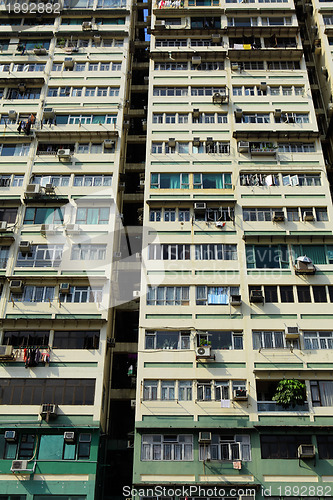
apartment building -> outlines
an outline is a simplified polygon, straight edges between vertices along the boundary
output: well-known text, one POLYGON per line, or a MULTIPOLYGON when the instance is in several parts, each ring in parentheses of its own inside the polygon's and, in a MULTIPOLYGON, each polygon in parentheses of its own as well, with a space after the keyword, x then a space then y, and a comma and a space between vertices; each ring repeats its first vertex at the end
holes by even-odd
MULTIPOLYGON (((163 0, 152 5, 147 126, 147 146, 144 207, 144 226, 150 228, 144 235, 140 311, 133 484, 143 497, 273 497, 331 496, 333 378, 330 351, 332 347, 333 287, 331 266, 333 257, 332 200, 321 143, 324 133, 317 125, 318 106, 314 104, 308 72, 311 64, 305 59, 295 5, 292 1, 186 0, 172 3, 163 0), (299 405, 279 404, 275 397, 283 379, 302 389, 299 405)), ((322 57, 330 58, 329 47, 322 50, 322 57)), ((331 5, 319 3, 323 11, 331 5)))
MULTIPOLYGON (((15 4, 1 2, 0 99, 0 236, 1 240, 0 357, 0 428, 0 498, 8 500, 43 500, 52 498, 64 500, 91 500, 102 497, 102 482, 106 483, 106 499, 111 493, 105 478, 117 469, 109 463, 120 462, 133 452, 128 447, 128 433, 133 427, 134 413, 130 400, 134 398, 137 342, 136 336, 138 301, 127 276, 135 274, 138 292, 141 241, 139 235, 140 218, 132 218, 144 194, 124 191, 125 177, 139 186, 140 167, 144 172, 141 154, 131 163, 125 140, 130 128, 130 74, 134 50, 130 42, 134 35, 133 20, 143 18, 143 10, 123 0, 70 0, 63 3, 15 4), (121 430, 114 428, 123 415, 121 430), (135 227, 125 231, 124 224, 135 227)), ((143 40, 143 20, 135 35, 143 40)))

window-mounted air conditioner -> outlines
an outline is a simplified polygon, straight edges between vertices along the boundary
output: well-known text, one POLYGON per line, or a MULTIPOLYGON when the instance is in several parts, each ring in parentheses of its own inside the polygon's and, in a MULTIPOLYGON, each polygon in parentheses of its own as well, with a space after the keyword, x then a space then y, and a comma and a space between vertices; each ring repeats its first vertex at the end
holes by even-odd
POLYGON ((248 399, 248 395, 246 389, 234 389, 233 394, 233 399, 236 400, 246 400, 248 399))
POLYGON ((298 457, 301 458, 311 458, 315 457, 315 449, 314 445, 308 444, 301 444, 298 448, 298 457))
POLYGON ((43 418, 41 419, 55 418, 57 415, 57 405, 53 404, 48 404, 44 403, 46 404, 42 404, 40 408, 40 416, 43 418))
POLYGON ((70 431, 66 431, 65 433, 64 431, 64 439, 65 443, 72 444, 76 443, 75 442, 75 432, 70 431))
POLYGON ((253 303, 262 303, 264 302, 264 298, 263 293, 261 290, 252 290, 250 293, 250 302, 253 303))
POLYGON ((9 283, 9 287, 11 292, 14 293, 22 293, 23 291, 24 285, 22 281, 20 280, 11 280, 9 283))
POLYGON ((41 224, 41 233, 45 235, 52 235, 56 234, 57 230, 56 225, 52 224, 41 224))
POLYGON ((79 234, 80 232, 80 228, 78 224, 67 224, 65 230, 66 234, 79 234))
POLYGON ((192 114, 193 118, 199 118, 200 114, 200 112, 199 108, 195 108, 194 110, 193 108, 192 114))
POLYGON ((230 298, 230 305, 235 306, 240 306, 242 302, 241 299, 241 295, 237 294, 232 294, 230 298))
POLYGON ((194 211, 205 211, 207 207, 206 203, 204 202, 197 202, 195 203, 194 204, 194 211))
POLYGON ((15 121, 17 117, 17 113, 16 110, 10 110, 9 109, 8 114, 9 119, 15 121))
POLYGON ((285 220, 285 216, 283 211, 275 211, 273 214, 273 221, 276 222, 281 222, 285 220))
POLYGON ((46 183, 44 187, 45 193, 50 194, 54 193, 55 189, 54 185, 51 183, 46 183))
POLYGON ((18 89, 20 93, 25 93, 26 89, 26 84, 24 82, 20 82, 18 85, 18 89))
POLYGON ((111 140, 107 139, 109 140, 104 140, 104 148, 106 149, 110 149, 114 148, 115 144, 115 141, 113 140, 111 140))
POLYGON ((176 142, 175 138, 169 138, 168 142, 168 146, 170 147, 174 147, 176 146, 176 142))
POLYGON ((279 118, 280 118, 282 114, 282 110, 280 109, 275 109, 274 112, 274 117, 279 118))
POLYGON ((0 359, 8 359, 13 358, 13 346, 9 345, 0 345, 0 359))
POLYGON ((156 19, 155 22, 155 26, 158 27, 165 26, 166 22, 165 24, 165 20, 160 19, 156 19))
POLYGON ((261 82, 259 86, 260 90, 264 92, 267 91, 267 83, 265 82, 261 82))
POLYGON ((0 224, 0 232, 5 232, 7 229, 8 223, 5 221, 1 221, 0 224))
POLYGON ((192 65, 200 65, 201 63, 201 56, 192 56, 191 62, 192 60, 192 65))
POLYGON ((47 108, 44 108, 43 115, 44 119, 51 119, 55 118, 55 113, 53 109, 54 108, 49 107, 45 107, 47 108))
POLYGON ((248 141, 239 141, 238 144, 238 152, 245 153, 247 153, 249 151, 250 145, 248 141))
POLYGON ((314 221, 315 219, 314 215, 312 211, 305 211, 303 216, 303 220, 306 221, 314 221))
POLYGON ((239 69, 239 64, 235 62, 232 62, 231 65, 231 70, 234 71, 238 71, 239 69))
POLYGON ((22 253, 30 253, 32 249, 32 246, 30 241, 26 240, 21 240, 19 244, 19 251, 22 253))
POLYGON ((4 436, 6 441, 11 443, 16 442, 17 438, 17 436, 16 431, 12 430, 7 430, 9 431, 5 431, 5 435, 4 436))
POLYGON ((212 440, 212 436, 211 432, 207 432, 203 431, 204 432, 199 432, 198 442, 201 444, 210 444, 212 440))
POLYGON ((82 23, 82 29, 87 30, 91 30, 93 27, 92 22, 85 21, 83 22, 82 23))
POLYGON ((243 113, 242 109, 238 108, 236 108, 234 113, 236 118, 241 118, 243 114, 243 113))
POLYGON ((297 326, 295 327, 288 327, 286 328, 285 337, 288 340, 298 339, 300 336, 299 328, 297 326))
POLYGON ((200 138, 198 137, 194 137, 193 140, 193 146, 198 147, 200 146, 200 138))
POLYGON ((65 58, 64 59, 64 68, 73 69, 74 67, 74 61, 72 57, 67 57, 65 58))
POLYGON ((68 294, 70 291, 70 284, 68 283, 61 283, 59 286, 59 292, 63 294, 68 294))
POLYGON ((120 252, 114 252, 114 258, 117 259, 121 259, 122 255, 122 253, 120 252))

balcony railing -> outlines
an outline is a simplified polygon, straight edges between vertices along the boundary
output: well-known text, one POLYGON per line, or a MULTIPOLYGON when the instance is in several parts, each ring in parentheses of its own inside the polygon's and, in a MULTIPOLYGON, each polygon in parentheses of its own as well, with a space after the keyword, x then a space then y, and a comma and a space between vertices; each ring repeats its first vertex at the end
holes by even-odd
POLYGON ((280 405, 275 401, 261 401, 257 403, 257 408, 258 412, 307 412, 309 411, 308 404, 306 401, 303 405, 297 405, 294 407, 290 406, 292 407, 285 408, 280 405))

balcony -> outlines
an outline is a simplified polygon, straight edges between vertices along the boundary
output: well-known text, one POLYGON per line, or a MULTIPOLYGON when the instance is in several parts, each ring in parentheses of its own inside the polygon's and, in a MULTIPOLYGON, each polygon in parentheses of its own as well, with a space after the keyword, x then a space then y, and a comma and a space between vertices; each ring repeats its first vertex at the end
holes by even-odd
POLYGON ((272 147, 261 147, 257 148, 252 146, 250 150, 251 156, 276 156, 276 148, 272 147))
POLYGON ((308 404, 307 402, 302 405, 296 405, 295 407, 291 407, 285 408, 280 405, 279 405, 274 401, 261 401, 257 403, 257 411, 260 412, 308 412, 309 410, 308 404))

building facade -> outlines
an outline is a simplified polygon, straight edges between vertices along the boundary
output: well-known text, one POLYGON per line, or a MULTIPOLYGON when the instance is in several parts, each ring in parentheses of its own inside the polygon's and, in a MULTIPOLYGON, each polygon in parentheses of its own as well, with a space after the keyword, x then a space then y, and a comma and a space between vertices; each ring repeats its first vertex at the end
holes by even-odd
MULTIPOLYGON (((298 497, 331 495, 332 439, 332 328, 332 202, 321 142, 324 132, 317 127, 318 104, 314 105, 308 73, 312 61, 305 60, 296 6, 290 1, 203 1, 161 2, 152 5, 144 217, 143 255, 146 268, 142 271, 139 336, 133 484, 138 497, 298 497), (281 405, 276 399, 277 390, 285 384, 300 388, 302 396, 296 405, 281 405)), ((330 59, 329 49, 322 55, 330 59)))

